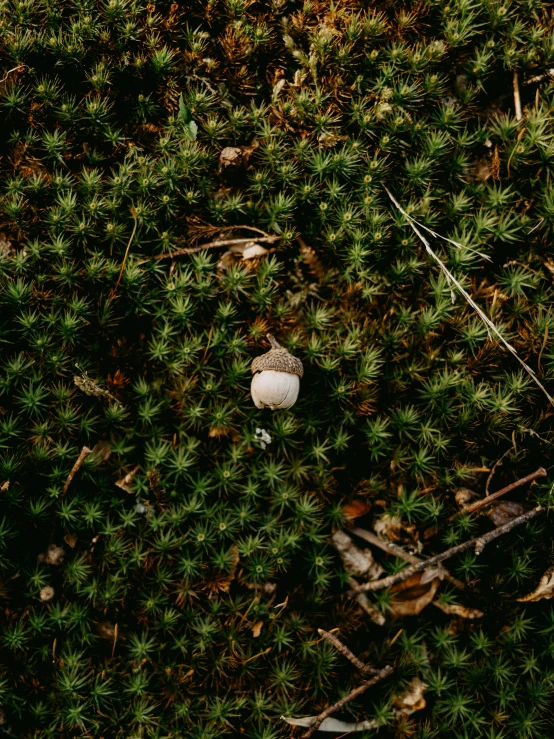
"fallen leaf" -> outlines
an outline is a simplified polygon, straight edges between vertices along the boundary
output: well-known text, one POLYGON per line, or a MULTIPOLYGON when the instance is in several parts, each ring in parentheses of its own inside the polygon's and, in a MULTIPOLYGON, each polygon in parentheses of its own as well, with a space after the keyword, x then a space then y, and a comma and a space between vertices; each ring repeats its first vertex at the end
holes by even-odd
POLYGON ((551 599, 554 595, 554 566, 552 566, 543 575, 536 589, 529 594, 516 600, 520 602, 535 602, 544 599, 551 599))
POLYGON ((530 506, 518 502, 505 500, 505 501, 493 502, 489 511, 487 511, 487 516, 492 520, 496 527, 506 524, 529 510, 530 506))
POLYGON ((242 249, 242 253, 241 255, 243 260, 246 260, 266 255, 268 252, 268 250, 255 242, 251 242, 242 249))
POLYGON ((238 167, 247 164, 253 152, 260 146, 256 139, 249 146, 226 147, 220 152, 219 161, 219 170, 220 174, 224 170, 230 167, 238 167))
POLYGON ((437 571, 433 570, 431 574, 426 576, 431 579, 423 580, 426 570, 422 573, 417 573, 413 576, 395 586, 390 590, 395 594, 389 603, 393 616, 411 616, 419 614, 425 607, 431 603, 441 582, 441 578, 437 575, 437 571))
POLYGON ((5 481, 0 485, 0 491, 3 492, 4 492, 9 489, 10 484, 9 480, 5 481))
POLYGON ((455 500, 459 507, 463 508, 480 496, 474 491, 468 488, 463 487, 455 490, 455 500))
POLYGON ((134 493, 133 489, 130 486, 132 482, 134 477, 140 468, 138 464, 135 468, 128 473, 122 478, 115 482, 115 485, 122 489, 126 492, 130 494, 134 493))
POLYGON ((235 264, 241 261, 246 261, 264 256, 270 252, 253 240, 242 244, 236 245, 232 247, 221 256, 218 262, 217 266, 220 270, 224 270, 228 269, 235 264))
POLYGON ((433 604, 445 613, 449 615, 453 615, 470 620, 481 618, 485 615, 483 612, 477 609, 464 606, 457 604, 450 604, 442 603, 437 600, 433 604))
POLYGON ((252 625, 252 633, 254 638, 255 638, 259 637, 262 629, 263 623, 262 621, 258 621, 252 625))
POLYGON ((381 537, 390 541, 407 544, 420 551, 422 547, 416 526, 412 524, 406 525, 397 517, 390 514, 386 513, 376 520, 373 526, 375 533, 381 537))
POLYGON ((77 542, 77 537, 74 533, 69 533, 64 536, 64 539, 65 543, 73 549, 76 546, 77 542))
POLYGON ((383 568, 375 561, 371 552, 369 549, 359 549, 345 532, 339 530, 334 533, 331 539, 332 544, 338 552, 343 562, 345 570, 350 574, 356 577, 363 577, 370 580, 378 579, 383 572, 383 568))
POLYGON ((410 715, 414 712, 422 710, 426 705, 426 701, 424 695, 428 686, 417 677, 414 677, 410 682, 404 693, 398 696, 393 699, 393 705, 398 709, 400 714, 406 716, 410 715))
POLYGON ((371 506, 366 502, 359 499, 355 499, 343 507, 343 512, 345 516, 352 519, 363 516, 371 510, 371 506))
POLYGON ((96 457, 99 461, 107 461, 111 455, 111 445, 106 441, 100 441, 96 443, 93 449, 96 457))

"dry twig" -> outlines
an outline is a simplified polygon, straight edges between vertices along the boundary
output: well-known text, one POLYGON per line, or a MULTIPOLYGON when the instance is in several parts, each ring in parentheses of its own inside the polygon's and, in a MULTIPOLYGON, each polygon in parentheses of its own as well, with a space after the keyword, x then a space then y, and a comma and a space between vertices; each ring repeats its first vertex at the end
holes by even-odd
POLYGON ((66 493, 75 475, 78 471, 82 465, 84 461, 89 455, 93 453, 93 450, 85 446, 84 446, 81 451, 67 478, 63 488, 62 495, 66 493))
POLYGON ((251 242, 264 242, 273 243, 279 239, 279 236, 266 236, 261 237, 233 239, 224 239, 216 240, 193 247, 182 248, 166 254, 155 255, 152 259, 157 260, 173 258, 178 256, 196 253, 208 249, 243 244, 251 242))
POLYGON ((518 75, 517 71, 514 71, 513 76, 513 87, 514 103, 516 119, 519 121, 522 119, 522 111, 520 94, 519 85, 518 75))
POLYGON ((134 221, 133 229, 128 243, 126 249, 116 284, 110 296, 112 300, 115 296, 124 272, 125 266, 128 256, 131 244, 135 235, 137 227, 138 220, 135 212, 132 207, 131 211, 134 221))
POLYGON ((362 662, 359 658, 354 655, 349 648, 345 645, 334 635, 322 629, 317 629, 320 636, 331 644, 359 669, 363 672, 367 672, 378 673, 379 671, 362 662))
MULTIPOLYGON (((358 528, 354 528, 349 531, 368 542, 378 547, 387 553, 414 564, 421 562, 420 558, 407 552, 399 546, 391 542, 386 542, 376 535, 364 529, 358 528)), ((441 568, 444 578, 456 587, 463 590, 465 589, 465 584, 453 576, 443 567, 441 568)))
POLYGON ((464 508, 450 517, 447 521, 449 523, 463 515, 475 512, 486 506, 493 501, 505 494, 519 487, 540 477, 544 477, 548 474, 542 466, 534 472, 514 482, 494 493, 478 500, 476 502, 464 507, 464 508))
POLYGON ((302 735, 302 739, 309 739, 318 729, 326 718, 337 712, 348 703, 364 693, 366 690, 392 674, 393 670, 391 666, 386 666, 371 678, 363 683, 346 696, 320 713, 306 732, 302 735))
POLYGON ((480 554, 486 545, 503 534, 507 533, 520 524, 525 523, 548 509, 541 506, 537 507, 513 519, 509 522, 479 537, 464 542, 428 559, 412 565, 400 572, 386 577, 379 580, 369 581, 358 586, 359 591, 377 590, 390 587, 411 577, 411 576, 473 547, 476 554, 480 554))

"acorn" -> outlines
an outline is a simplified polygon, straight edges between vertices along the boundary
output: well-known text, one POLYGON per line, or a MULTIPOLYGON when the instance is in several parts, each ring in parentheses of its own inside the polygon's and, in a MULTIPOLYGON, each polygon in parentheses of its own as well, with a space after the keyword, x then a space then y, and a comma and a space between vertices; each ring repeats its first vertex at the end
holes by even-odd
POLYGON ((291 408, 298 398, 300 380, 304 372, 301 360, 291 355, 288 350, 280 346, 271 334, 266 335, 272 347, 270 351, 254 359, 251 366, 251 371, 253 375, 251 386, 251 394, 257 409, 269 408, 273 410, 291 408))

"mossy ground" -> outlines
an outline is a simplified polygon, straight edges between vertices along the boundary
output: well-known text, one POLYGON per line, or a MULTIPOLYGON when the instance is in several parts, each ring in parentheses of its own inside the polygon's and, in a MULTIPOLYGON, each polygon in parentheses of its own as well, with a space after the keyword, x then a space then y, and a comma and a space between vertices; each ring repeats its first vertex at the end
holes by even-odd
MULTIPOLYGON (((552 560, 551 524, 547 515, 484 550, 452 560, 452 571, 470 584, 464 595, 442 585, 444 602, 460 599, 487 614, 480 622, 462 622, 428 606, 419 616, 375 627, 350 597, 343 566, 328 542, 331 529, 344 523, 344 505, 355 498, 367 503, 366 526, 387 510, 419 530, 443 527, 424 552, 435 553, 492 526, 469 516, 444 526, 456 507, 453 491, 462 484, 483 492, 488 469, 503 456, 492 483, 495 490, 553 459, 550 403, 513 358, 495 342, 462 298, 452 301, 450 286, 386 194, 385 185, 415 219, 468 248, 432 241, 437 253, 553 393, 554 169, 554 27, 551 2, 472 0, 406 2, 193 0, 184 5, 133 0, 24 0, 0 3, 0 89, 2 197, 0 207, 0 492, 4 518, 0 530, 3 620, 1 668, 4 735, 19 737, 279 737, 290 733, 280 715, 312 715, 356 685, 360 675, 317 636, 317 628, 334 628, 368 662, 395 665, 395 678, 351 704, 342 715, 383 720, 382 737, 552 737, 554 613, 547 602, 524 605, 514 598, 533 589, 552 560), (305 363, 299 403, 284 413, 257 412, 249 396, 249 362, 265 350, 268 330, 305 363), (221 248, 159 259, 218 236, 247 237, 246 225, 279 237, 266 256, 220 268, 221 248), (406 722, 391 721, 391 699, 415 673, 428 684, 427 708, 406 722), (220 153, 225 146, 250 147, 237 166, 220 166, 220 153), (64 493, 66 478, 84 445, 94 449, 64 493), (51 544, 65 548, 65 561, 53 565, 41 556, 51 544), (87 377, 110 395, 87 395, 73 381, 87 377), (524 115, 517 121, 512 90, 516 71, 524 115), (255 429, 265 429, 273 441, 263 449, 255 429), (41 602, 44 587, 54 588, 54 598, 41 602)), ((517 498, 550 503, 550 479, 517 498)), ((385 611, 390 593, 373 599, 385 611)))

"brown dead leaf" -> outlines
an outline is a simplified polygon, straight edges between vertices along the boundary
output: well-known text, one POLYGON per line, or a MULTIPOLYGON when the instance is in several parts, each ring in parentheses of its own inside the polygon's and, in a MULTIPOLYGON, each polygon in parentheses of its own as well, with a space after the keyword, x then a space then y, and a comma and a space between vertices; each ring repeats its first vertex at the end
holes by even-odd
POLYGON ((122 489, 126 492, 130 494, 135 493, 131 486, 134 477, 140 468, 140 465, 137 465, 136 467, 119 480, 115 482, 115 485, 122 489))
POLYGON ((390 603, 393 615, 398 616, 410 616, 419 614, 425 607, 431 603, 441 582, 441 578, 436 576, 430 579, 424 580, 425 570, 424 573, 417 573, 413 576, 395 586, 390 590, 395 594, 390 603))
POLYGON ((219 161, 219 171, 220 173, 230 167, 238 167, 246 165, 254 151, 260 146, 256 139, 250 145, 246 146, 230 147, 226 147, 220 152, 219 161))
POLYGON ((5 480, 0 486, 0 492, 4 492, 9 489, 10 484, 9 480, 5 480))
POLYGON ((518 502, 505 500, 507 501, 492 502, 490 510, 487 513, 488 517, 492 520, 496 527, 506 524, 529 510, 530 506, 518 502))
POLYGON ((64 536, 64 542, 73 549, 76 545, 78 540, 76 535, 72 533, 69 533, 64 536))
POLYGON ((457 604, 450 604, 442 603, 437 600, 433 604, 448 615, 453 615, 470 620, 481 618, 485 615, 483 612, 477 609, 464 606, 457 604))
POLYGON ((373 526, 375 533, 385 540, 403 544, 415 548, 418 552, 423 547, 419 541, 419 534, 415 525, 411 524, 407 525, 403 524, 398 517, 386 513, 376 520, 373 526))
POLYGON ((371 552, 369 549, 359 549, 345 532, 339 530, 335 532, 331 538, 331 542, 340 555, 346 572, 356 577, 363 577, 369 580, 378 579, 383 572, 383 568, 375 561, 371 552))
POLYGON ((426 705, 426 701, 424 695, 428 686, 417 677, 412 679, 404 693, 398 696, 393 699, 393 704, 398 711, 404 715, 411 715, 413 712, 423 710, 426 705))
POLYGON ((356 499, 346 504, 343 508, 343 512, 345 516, 352 519, 360 517, 366 514, 371 510, 371 506, 365 501, 358 499, 356 499))
POLYGON ((263 621, 258 621, 252 625, 252 633, 254 638, 255 638, 259 637, 263 626, 263 621))
POLYGON ((520 602, 536 602, 545 599, 551 599, 554 595, 554 566, 552 566, 543 575, 536 589, 527 595, 516 600, 520 602))
POLYGON ((254 240, 241 244, 233 246, 220 257, 217 267, 221 270, 226 270, 235 264, 240 262, 262 257, 269 253, 269 250, 258 244, 254 240))
POLYGON ((468 488, 463 487, 455 490, 455 500, 459 507, 463 508, 480 496, 474 491, 468 488))

